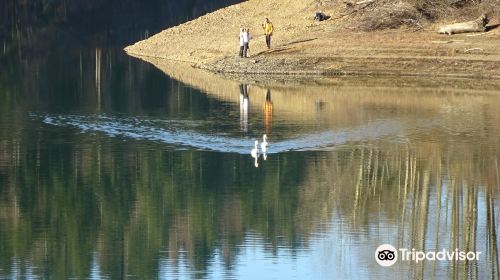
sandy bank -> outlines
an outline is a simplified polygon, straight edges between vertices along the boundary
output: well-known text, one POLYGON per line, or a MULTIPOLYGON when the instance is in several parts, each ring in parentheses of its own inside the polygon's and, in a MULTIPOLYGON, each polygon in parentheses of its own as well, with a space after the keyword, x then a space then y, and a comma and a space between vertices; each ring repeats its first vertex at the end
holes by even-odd
MULTIPOLYGON (((252 0, 222 9, 181 25, 165 30, 154 36, 126 48, 126 52, 131 55, 143 58, 156 58, 187 62, 196 67, 220 73, 255 74, 337 75, 342 74, 445 76, 500 78, 500 28, 494 28, 485 33, 452 35, 454 36, 440 35, 435 32, 438 24, 431 25, 420 31, 403 28, 385 31, 365 32, 356 32, 346 29, 346 22, 350 19, 335 17, 339 12, 335 6, 324 9, 320 6, 321 1, 301 0, 287 0, 273 1, 252 0), (250 58, 242 59, 237 56, 239 25, 249 26, 253 39, 250 44, 250 58), (266 49, 261 24, 266 16, 272 19, 275 29, 271 51, 266 49), (329 20, 321 22, 312 21, 312 14, 320 9, 333 16, 329 20)), ((495 26, 496 18, 489 25, 495 26)))

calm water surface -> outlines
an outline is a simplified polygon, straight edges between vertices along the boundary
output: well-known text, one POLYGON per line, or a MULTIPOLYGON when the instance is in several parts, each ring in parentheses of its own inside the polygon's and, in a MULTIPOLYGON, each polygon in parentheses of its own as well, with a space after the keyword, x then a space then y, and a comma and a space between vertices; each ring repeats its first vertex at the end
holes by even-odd
POLYGON ((67 49, 68 57, 56 52, 37 60, 28 55, 2 57, 3 69, 0 81, 0 279, 7 279, 158 279, 368 279, 407 279, 436 278, 499 279, 498 235, 499 222, 500 93, 496 86, 483 81, 454 80, 445 82, 414 79, 396 80, 342 78, 326 84, 302 85, 285 85, 278 83, 267 86, 210 78, 177 81, 149 64, 127 56, 116 48, 78 47, 67 49), (423 251, 456 250, 481 252, 479 261, 399 262, 388 268, 379 267, 374 258, 376 248, 383 243, 423 251), (266 132, 269 144, 266 160, 260 155, 257 168, 250 154, 255 139, 260 139, 266 132))

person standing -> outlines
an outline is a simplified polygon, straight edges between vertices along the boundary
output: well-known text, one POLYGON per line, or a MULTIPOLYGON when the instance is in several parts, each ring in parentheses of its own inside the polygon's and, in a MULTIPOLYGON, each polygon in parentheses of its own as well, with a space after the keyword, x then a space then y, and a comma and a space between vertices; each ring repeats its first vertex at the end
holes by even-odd
POLYGON ((244 38, 243 36, 244 32, 244 28, 242 27, 240 28, 239 39, 240 46, 239 53, 239 57, 242 58, 244 53, 244 38))
POLYGON ((243 57, 247 58, 248 56, 249 44, 250 36, 249 29, 247 28, 245 28, 243 34, 243 57))
POLYGON ((263 27, 266 39, 266 43, 268 50, 271 46, 271 37, 273 33, 273 25, 267 17, 265 20, 265 23, 261 26, 263 27))

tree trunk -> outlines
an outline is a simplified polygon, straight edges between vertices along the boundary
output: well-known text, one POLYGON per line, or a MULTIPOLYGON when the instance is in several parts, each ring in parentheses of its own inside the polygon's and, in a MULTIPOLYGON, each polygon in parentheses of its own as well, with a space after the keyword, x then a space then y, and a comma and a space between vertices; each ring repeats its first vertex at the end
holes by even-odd
POLYGON ((486 28, 486 24, 488 23, 488 19, 486 15, 483 14, 478 18, 476 20, 448 25, 443 26, 438 29, 438 33, 452 35, 452 34, 472 32, 484 32, 486 28))

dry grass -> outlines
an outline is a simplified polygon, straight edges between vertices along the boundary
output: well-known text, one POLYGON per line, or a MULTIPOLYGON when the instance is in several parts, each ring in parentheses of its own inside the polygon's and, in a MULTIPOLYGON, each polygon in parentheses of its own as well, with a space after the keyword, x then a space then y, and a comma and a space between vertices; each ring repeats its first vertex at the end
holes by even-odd
POLYGON ((372 2, 361 1, 347 2, 344 14, 353 14, 350 21, 354 29, 368 31, 399 28, 405 26, 410 28, 421 29, 437 21, 449 21, 472 20, 485 13, 494 18, 499 16, 499 2, 495 0, 444 0, 440 1, 426 0, 375 0, 372 2), (363 4, 355 4, 360 2, 363 4))

